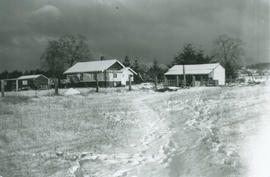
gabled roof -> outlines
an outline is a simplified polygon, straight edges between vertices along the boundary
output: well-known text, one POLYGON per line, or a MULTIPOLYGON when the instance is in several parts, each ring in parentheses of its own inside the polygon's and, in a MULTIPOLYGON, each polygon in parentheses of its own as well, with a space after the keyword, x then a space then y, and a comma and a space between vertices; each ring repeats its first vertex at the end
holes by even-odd
POLYGON ((134 70, 129 67, 124 67, 126 68, 121 69, 121 71, 125 69, 127 69, 134 74, 137 75, 137 74, 134 70))
POLYGON ((17 78, 18 80, 31 79, 35 79, 41 76, 42 76, 48 79, 47 77, 41 74, 37 74, 39 75, 29 75, 21 76, 17 78))
MULTIPOLYGON (((185 73, 186 74, 207 74, 211 73, 214 69, 220 65, 219 63, 213 63, 209 64, 200 64, 184 65, 185 73)), ((183 75, 183 65, 174 65, 173 67, 168 70, 169 71, 164 74, 166 75, 183 75)))
POLYGON ((113 60, 103 60, 95 61, 83 62, 79 62, 74 65, 63 73, 66 74, 77 73, 88 72, 102 72, 109 68, 110 67, 114 64, 116 63, 120 64, 123 68, 125 67, 122 63, 115 59, 111 59, 113 60))

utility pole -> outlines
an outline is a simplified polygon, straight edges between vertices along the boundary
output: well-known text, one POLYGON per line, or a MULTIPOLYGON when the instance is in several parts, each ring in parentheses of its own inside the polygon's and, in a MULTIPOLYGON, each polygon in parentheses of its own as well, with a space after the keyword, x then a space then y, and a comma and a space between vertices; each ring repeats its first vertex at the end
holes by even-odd
POLYGON ((129 75, 129 91, 131 91, 132 90, 131 85, 131 75, 129 75))

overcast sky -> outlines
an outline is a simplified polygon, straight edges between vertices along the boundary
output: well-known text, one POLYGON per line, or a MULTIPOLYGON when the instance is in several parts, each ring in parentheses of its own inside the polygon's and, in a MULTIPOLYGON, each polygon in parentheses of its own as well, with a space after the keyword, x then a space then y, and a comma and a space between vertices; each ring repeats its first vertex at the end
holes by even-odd
POLYGON ((121 59, 126 55, 140 58, 140 62, 150 62, 155 58, 162 63, 170 63, 173 57, 182 47, 186 43, 193 43, 196 47, 204 50, 210 52, 213 41, 218 35, 225 34, 242 39, 245 44, 244 48, 246 52, 245 61, 251 63, 268 61, 270 56, 269 46, 270 40, 269 33, 270 29, 269 24, 269 10, 270 4, 268 0, 0 0, 0 71, 7 69, 10 70, 16 69, 20 70, 40 68, 40 57, 46 46, 49 40, 53 39, 65 34, 80 34, 84 35, 88 38, 90 47, 96 57, 103 55, 106 57, 115 57, 121 59))

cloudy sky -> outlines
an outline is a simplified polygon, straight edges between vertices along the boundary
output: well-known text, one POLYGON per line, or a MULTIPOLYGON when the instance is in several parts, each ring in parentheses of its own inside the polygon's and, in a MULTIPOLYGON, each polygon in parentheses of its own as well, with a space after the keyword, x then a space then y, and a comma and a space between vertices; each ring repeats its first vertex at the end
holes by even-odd
POLYGON ((169 63, 172 59, 175 53, 179 51, 185 43, 193 43, 196 47, 204 50, 210 52, 213 45, 213 41, 218 35, 225 34, 243 39, 245 52, 245 63, 251 63, 268 61, 270 54, 269 48, 270 40, 269 33, 270 29, 269 24, 269 12, 270 4, 268 0, 0 0, 0 71, 17 69, 20 70, 39 68, 40 64, 40 57, 46 46, 49 40, 54 39, 65 34, 80 34, 84 35, 88 38, 90 47, 96 57, 103 55, 107 57, 111 57, 122 58, 126 55, 139 58, 141 62, 150 62, 155 58, 162 63, 169 63))

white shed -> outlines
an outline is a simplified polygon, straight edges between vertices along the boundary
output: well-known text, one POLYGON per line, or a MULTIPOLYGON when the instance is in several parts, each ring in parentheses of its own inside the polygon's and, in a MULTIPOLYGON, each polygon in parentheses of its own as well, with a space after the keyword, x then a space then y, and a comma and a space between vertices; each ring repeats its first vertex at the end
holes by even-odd
POLYGON ((217 85, 225 85, 225 70, 221 64, 217 63, 213 63, 209 64, 202 64, 182 65, 175 65, 171 68, 165 74, 165 83, 168 85, 180 86, 183 79, 183 75, 185 74, 186 76, 186 80, 187 84, 190 84, 195 78, 195 81, 201 81, 199 82, 208 81, 213 81, 217 83, 217 85))

